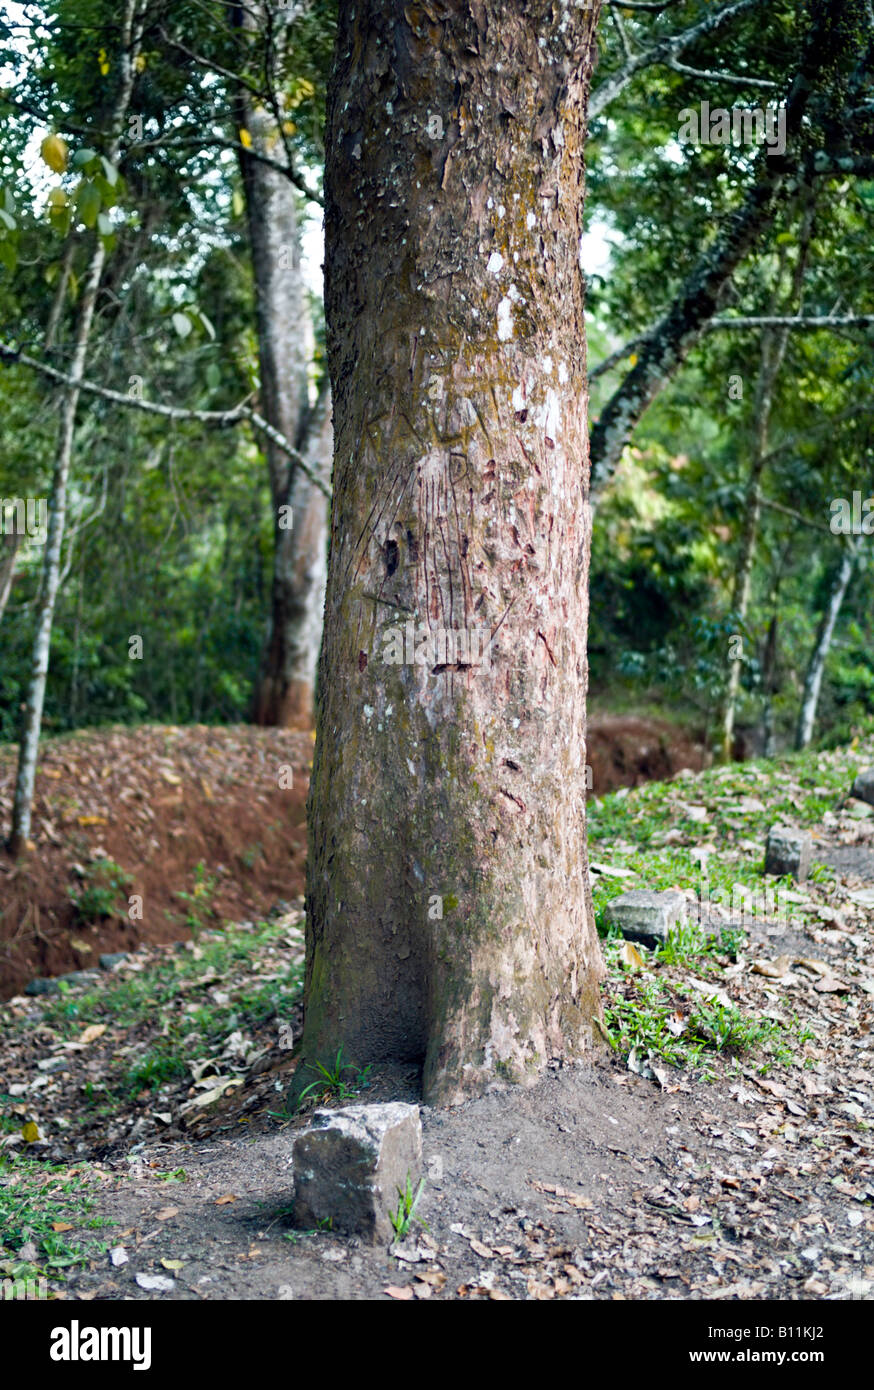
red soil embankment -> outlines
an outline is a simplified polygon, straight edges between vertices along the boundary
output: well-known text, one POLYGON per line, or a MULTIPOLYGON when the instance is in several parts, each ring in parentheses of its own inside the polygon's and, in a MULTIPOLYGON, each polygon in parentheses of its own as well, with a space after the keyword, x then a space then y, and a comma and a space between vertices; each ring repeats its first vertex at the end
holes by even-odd
MULTIPOLYGON (((311 734, 276 729, 150 726, 85 732, 47 741, 41 751, 32 824, 33 849, 17 863, 0 847, 0 999, 18 993, 31 978, 96 967, 101 952, 132 951, 143 939, 156 944, 187 938, 188 903, 178 894, 195 892, 197 867, 215 880, 214 890, 201 899, 209 924, 264 916, 278 899, 292 900, 303 891, 305 856, 305 803, 313 745, 311 734), (115 914, 91 923, 79 921, 71 897, 94 879, 94 864, 107 856, 131 877, 118 897, 115 914), (129 896, 142 897, 142 920, 130 920, 129 896)), ((0 747, 0 838, 8 831, 16 764, 16 747, 0 747)))

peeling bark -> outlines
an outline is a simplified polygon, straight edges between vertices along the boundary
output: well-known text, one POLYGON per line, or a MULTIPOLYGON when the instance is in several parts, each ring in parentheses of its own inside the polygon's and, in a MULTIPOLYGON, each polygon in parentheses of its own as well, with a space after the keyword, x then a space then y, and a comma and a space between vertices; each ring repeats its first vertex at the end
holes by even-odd
POLYGON ((586 102, 597 12, 542 0, 396 6, 388 0, 341 3, 335 68, 329 90, 326 184, 326 300, 336 436, 331 541, 310 816, 305 1027, 294 1092, 312 1080, 311 1064, 328 1058, 422 1064, 425 1101, 448 1104, 493 1085, 534 1080, 550 1058, 577 1059, 597 1037, 603 964, 592 917, 585 844, 585 722, 587 583, 590 541, 582 275, 579 268, 586 102), (453 631, 466 634, 452 658, 428 660, 453 631), (491 639, 486 662, 470 660, 475 630, 491 639), (423 662, 411 659, 412 633, 423 662))

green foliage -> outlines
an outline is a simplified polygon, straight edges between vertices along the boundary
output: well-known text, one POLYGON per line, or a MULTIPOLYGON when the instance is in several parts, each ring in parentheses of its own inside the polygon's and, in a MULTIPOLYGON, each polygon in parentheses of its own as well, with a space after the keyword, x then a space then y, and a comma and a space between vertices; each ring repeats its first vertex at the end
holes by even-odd
POLYGON ((119 864, 109 858, 92 861, 85 869, 81 887, 69 890, 69 897, 75 909, 76 920, 86 924, 127 911, 126 894, 133 880, 119 864), (120 898, 125 898, 124 906, 120 906, 120 898))
POLYGON ((179 890, 175 895, 187 905, 187 911, 181 922, 192 934, 196 941, 207 925, 215 916, 214 899, 218 882, 217 876, 209 873, 204 862, 200 861, 195 867, 193 891, 179 890))
POLYGON ((119 1084, 119 1088, 124 1095, 135 1096, 144 1091, 157 1091, 164 1082, 186 1075, 188 1068, 188 1061, 171 1044, 163 1043, 154 1048, 125 1072, 119 1084))

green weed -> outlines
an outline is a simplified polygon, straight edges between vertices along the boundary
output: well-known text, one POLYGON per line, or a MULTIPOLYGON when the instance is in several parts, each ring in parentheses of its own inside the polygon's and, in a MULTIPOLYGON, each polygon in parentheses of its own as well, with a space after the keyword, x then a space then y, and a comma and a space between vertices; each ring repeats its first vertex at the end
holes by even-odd
POLYGON ((421 1218, 416 1216, 417 1208, 425 1187, 425 1179, 421 1178, 414 1193, 408 1171, 404 1189, 398 1188, 399 1204, 396 1212, 389 1213, 390 1220, 394 1231, 396 1240, 403 1240, 409 1232, 414 1220, 427 1232, 428 1226, 421 1218))

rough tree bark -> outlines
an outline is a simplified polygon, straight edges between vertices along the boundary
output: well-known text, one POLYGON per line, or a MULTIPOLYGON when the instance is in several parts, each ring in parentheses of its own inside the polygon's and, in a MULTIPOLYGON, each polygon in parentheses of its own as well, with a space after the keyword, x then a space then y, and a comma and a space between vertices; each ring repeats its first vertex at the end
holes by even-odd
POLYGON ((836 570, 828 600, 822 615, 806 671, 795 743, 797 751, 806 748, 812 739, 825 665, 831 646, 838 617, 851 580, 861 544, 861 538, 856 538, 844 548, 840 564, 836 570))
MULTIPOLYGON (((77 411, 95 308, 106 256, 103 240, 96 238, 79 300, 73 350, 69 374, 70 382, 64 391, 49 510, 48 531, 43 561, 43 577, 23 730, 20 744, 9 848, 15 856, 28 847, 36 767, 50 651, 52 626, 59 583, 61 555, 66 517, 67 495, 77 411)), ((128 110, 135 77, 135 63, 141 39, 147 0, 125 0, 120 22, 121 38, 119 83, 109 121, 110 135, 103 153, 111 163, 117 160, 123 124, 128 110)))
POLYGON ((446 0, 404 8, 388 0, 340 4, 338 43, 329 94, 326 182, 326 293, 335 436, 331 544, 310 813, 305 1026, 293 1096, 341 1046, 349 1061, 422 1063, 424 1099, 443 1105, 497 1084, 534 1080, 549 1058, 578 1059, 598 1034, 603 965, 591 910, 585 842, 586 589, 590 546, 581 234, 585 116, 597 10, 540 0, 446 0), (472 629, 492 639, 481 662, 472 629))

